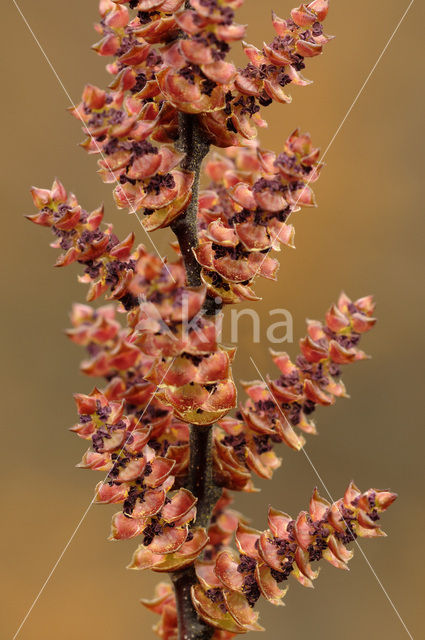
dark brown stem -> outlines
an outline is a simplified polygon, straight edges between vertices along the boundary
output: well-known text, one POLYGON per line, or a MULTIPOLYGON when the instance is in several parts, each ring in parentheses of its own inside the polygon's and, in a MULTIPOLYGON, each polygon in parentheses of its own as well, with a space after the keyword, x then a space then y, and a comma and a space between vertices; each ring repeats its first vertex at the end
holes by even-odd
POLYGON ((213 509, 222 492, 221 488, 215 485, 213 479, 213 461, 212 457, 213 435, 213 425, 203 427, 191 425, 190 438, 190 457, 189 472, 186 487, 198 498, 197 507, 197 515, 195 525, 201 527, 208 527, 213 509))
MULTIPOLYGON (((193 253, 193 249, 198 245, 197 222, 199 183, 202 162, 209 149, 209 144, 200 127, 198 115, 179 113, 179 138, 176 147, 186 154, 181 166, 183 170, 192 171, 194 175, 191 201, 186 210, 171 226, 178 240, 186 271, 186 279, 188 286, 196 287, 201 285, 201 268, 193 253)), ((190 459, 189 470, 185 485, 198 500, 195 526, 208 527, 214 506, 221 494, 221 489, 216 486, 213 481, 212 443, 213 426, 202 427, 190 425, 190 459)), ((176 597, 179 634, 179 640, 210 640, 215 630, 199 618, 193 606, 191 598, 191 588, 197 581, 193 565, 171 574, 176 597)))
MULTIPOLYGON (((221 489, 214 484, 213 479, 212 446, 213 426, 203 427, 191 426, 190 442, 191 452, 188 479, 186 485, 198 499, 196 525, 207 527, 210 521, 213 508, 221 494, 221 489)), ((187 568, 171 574, 176 596, 179 631, 179 640, 208 640, 212 637, 214 629, 200 620, 193 606, 191 599, 191 588, 197 581, 193 565, 187 568)))
POLYGON ((214 632, 214 628, 203 622, 197 615, 192 603, 191 596, 191 587, 196 581, 196 575, 193 565, 184 570, 171 574, 176 597, 179 634, 179 640, 210 640, 214 632))
POLYGON ((193 114, 179 113, 179 138, 176 147, 186 155, 181 164, 181 169, 194 172, 194 181, 192 189, 192 198, 185 212, 181 215, 171 224, 171 228, 177 237, 185 264, 187 284, 194 287, 201 286, 201 267, 193 253, 193 249, 198 245, 197 220, 199 185, 202 162, 209 149, 209 144, 199 125, 198 116, 193 114))

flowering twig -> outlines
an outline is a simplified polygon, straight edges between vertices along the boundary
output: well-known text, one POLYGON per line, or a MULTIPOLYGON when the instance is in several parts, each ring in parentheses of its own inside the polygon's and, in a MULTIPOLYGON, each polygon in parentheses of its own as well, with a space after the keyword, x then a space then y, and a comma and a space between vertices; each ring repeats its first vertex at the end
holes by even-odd
POLYGON ((161 617, 154 629, 163 640, 228 640, 236 634, 261 629, 254 606, 261 596, 278 606, 286 591, 278 585, 292 577, 308 588, 319 573, 311 566, 322 559, 343 570, 352 554, 346 547, 354 538, 383 536, 378 520, 397 495, 372 488, 362 494, 352 482, 341 499, 331 505, 314 491, 309 507, 295 518, 271 508, 266 531, 250 528, 244 516, 233 509, 231 491, 255 491, 254 476, 270 480, 281 461, 274 449, 282 443, 298 451, 317 429, 311 417, 318 405, 329 406, 346 395, 341 376, 343 366, 368 357, 358 348, 361 337, 375 325, 374 304, 371 295, 352 301, 343 293, 327 312, 324 322, 310 321, 295 362, 285 353, 271 352, 280 373, 278 378, 242 383, 248 397, 238 405, 231 367, 236 351, 218 344, 223 307, 228 304, 259 300, 252 287, 257 275, 275 280, 279 264, 272 252, 293 244, 295 230, 288 217, 301 208, 316 205, 312 185, 318 179, 323 165, 309 135, 296 130, 287 137, 280 154, 259 147, 256 130, 267 125, 262 114, 271 102, 290 103, 287 85, 306 86, 309 82, 301 73, 309 59, 319 55, 331 37, 324 34, 322 24, 330 8, 328 0, 315 0, 292 10, 287 20, 272 16, 276 37, 261 49, 243 42, 248 64, 239 69, 225 59, 233 43, 245 37, 246 26, 234 23, 234 12, 244 0, 100 0, 99 40, 93 48, 101 55, 114 57, 107 67, 113 78, 108 91, 86 84, 80 104, 72 110, 83 124, 86 152, 100 155, 99 174, 105 182, 113 184, 116 206, 138 212, 146 231, 170 227, 176 235, 176 259, 165 264, 141 245, 134 247, 134 233, 120 241, 109 224, 103 225, 103 206, 88 213, 57 179, 50 189, 31 189, 37 213, 28 217, 33 223, 51 228, 55 238, 52 246, 61 250, 56 267, 79 263, 84 271, 79 280, 88 284, 88 303, 104 295, 110 303, 95 308, 81 303, 73 306, 68 337, 88 351, 80 369, 87 375, 105 379, 102 387, 75 396, 79 418, 71 430, 90 444, 77 467, 107 472, 105 481, 96 486, 95 502, 122 506, 112 519, 110 540, 139 539, 128 568, 170 574, 172 583, 159 583, 154 599, 141 602, 161 617), (205 188, 201 188, 201 172, 205 172, 205 188), (209 153, 212 146, 226 151, 209 153))

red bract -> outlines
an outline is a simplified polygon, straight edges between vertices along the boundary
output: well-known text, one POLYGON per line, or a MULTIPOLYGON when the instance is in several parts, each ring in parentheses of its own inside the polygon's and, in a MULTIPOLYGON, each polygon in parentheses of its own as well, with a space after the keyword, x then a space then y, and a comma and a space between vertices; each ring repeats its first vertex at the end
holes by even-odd
POLYGON ((167 583, 159 583, 155 590, 155 596, 152 600, 144 599, 140 600, 141 604, 154 613, 160 615, 160 621, 155 625, 154 630, 161 639, 166 640, 177 640, 178 636, 177 621, 177 614, 175 598, 171 584, 167 583))
MULTIPOLYGON (((171 585, 166 583, 160 582, 155 589, 155 596, 152 600, 144 599, 140 600, 141 604, 150 611, 159 615, 161 619, 153 628, 157 635, 164 640, 178 640, 178 634, 177 608, 175 596, 171 585)), ((224 631, 219 629, 215 629, 213 635, 211 636, 212 640, 231 640, 235 634, 230 632, 224 631)))
POLYGON ((244 0, 100 0, 95 52, 110 57, 106 68, 113 78, 107 90, 86 84, 80 103, 70 111, 81 121, 86 138, 81 146, 90 154, 97 154, 100 178, 112 185, 116 207, 134 212, 147 232, 170 226, 176 237, 173 259, 164 259, 135 244, 133 232, 120 242, 110 224, 103 225, 103 206, 88 214, 57 179, 50 189, 31 189, 37 213, 26 217, 38 225, 50 227, 55 237, 52 246, 61 250, 56 267, 77 263, 84 269, 78 280, 89 284, 88 303, 104 296, 109 303, 94 307, 79 303, 73 305, 67 337, 87 350, 80 371, 100 380, 90 394, 75 394, 79 418, 71 430, 90 445, 77 467, 102 471, 104 477, 96 486, 95 503, 121 505, 112 519, 111 540, 138 539, 129 568, 171 574, 174 586, 159 584, 154 599, 141 602, 161 617, 154 629, 163 640, 230 640, 234 635, 262 629, 254 606, 261 595, 278 606, 286 592, 280 585, 291 575, 307 588, 318 575, 313 563, 322 558, 343 570, 352 554, 346 547, 354 538, 384 536, 378 525, 380 515, 397 497, 391 492, 371 489, 363 494, 351 483, 342 499, 332 504, 314 492, 309 508, 295 519, 271 507, 266 531, 256 530, 232 505, 231 491, 257 492, 252 475, 269 480, 282 462, 273 449, 278 442, 300 451, 306 434, 317 433, 310 416, 318 405, 328 406, 346 395, 341 376, 341 366, 368 357, 357 347, 361 336, 375 325, 371 295, 352 302, 344 293, 328 311, 324 322, 310 321, 294 363, 286 352, 271 352, 280 373, 278 378, 242 383, 248 397, 231 416, 237 401, 231 366, 237 350, 219 344, 223 305, 260 300, 252 288, 257 275, 276 281, 279 264, 271 252, 294 246, 294 230, 290 216, 304 206, 316 206, 312 187, 323 167, 309 134, 294 130, 279 152, 263 149, 256 138, 258 128, 268 126, 261 112, 272 102, 291 102, 285 86, 310 84, 301 74, 307 58, 317 56, 331 37, 324 35, 322 24, 328 12, 328 0, 316 0, 294 9, 286 21, 272 14, 276 38, 261 49, 242 42, 249 64, 238 70, 228 57, 232 45, 245 37, 246 26, 235 23, 235 12, 244 0), (225 149, 224 154, 209 153, 211 144, 225 149), (205 181, 200 180, 204 158, 205 181))
POLYGON ((226 547, 231 544, 232 539, 239 526, 248 522, 241 513, 230 508, 233 502, 233 498, 226 489, 223 489, 219 498, 213 509, 208 534, 209 541, 204 553, 202 562, 208 565, 215 559, 219 550, 226 547))
POLYGON ((122 340, 128 334, 115 319, 114 309, 110 307, 101 307, 95 311, 84 305, 75 305, 71 317, 73 328, 67 332, 73 341, 86 347, 91 358, 82 362, 82 371, 88 375, 104 376, 109 381, 104 391, 109 400, 125 402, 128 409, 140 426, 149 429, 150 438, 149 443, 155 451, 174 462, 173 475, 178 478, 185 475, 189 461, 188 426, 173 417, 172 411, 161 402, 156 394, 156 386, 147 380, 149 373, 157 361, 155 357, 143 353, 134 343, 122 340))

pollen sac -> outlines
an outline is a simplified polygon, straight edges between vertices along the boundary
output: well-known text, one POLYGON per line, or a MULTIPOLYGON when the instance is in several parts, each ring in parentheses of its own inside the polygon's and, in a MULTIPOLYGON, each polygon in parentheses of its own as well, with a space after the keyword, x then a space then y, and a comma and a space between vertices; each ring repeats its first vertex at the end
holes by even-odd
POLYGON ((199 616, 207 623, 226 632, 239 633, 262 629, 258 623, 258 614, 252 609, 261 596, 276 605, 281 605, 288 587, 280 587, 291 575, 303 586, 311 588, 320 571, 314 569, 314 563, 323 558, 337 568, 346 569, 353 553, 346 547, 358 537, 377 537, 385 535, 378 525, 381 515, 397 497, 393 492, 370 489, 363 493, 351 482, 342 498, 331 504, 314 489, 308 511, 301 511, 295 519, 283 512, 270 507, 268 515, 268 529, 263 532, 249 527, 240 520, 235 533, 235 539, 238 552, 228 549, 204 555, 195 562, 198 583, 192 589, 192 601, 199 616))
POLYGON ((250 429, 249 425, 242 420, 229 417, 226 417, 219 421, 214 433, 214 470, 216 483, 233 490, 242 490, 248 492, 256 491, 252 479, 252 472, 264 479, 271 479, 273 473, 281 464, 281 460, 273 450, 274 442, 268 435, 261 435, 250 429))

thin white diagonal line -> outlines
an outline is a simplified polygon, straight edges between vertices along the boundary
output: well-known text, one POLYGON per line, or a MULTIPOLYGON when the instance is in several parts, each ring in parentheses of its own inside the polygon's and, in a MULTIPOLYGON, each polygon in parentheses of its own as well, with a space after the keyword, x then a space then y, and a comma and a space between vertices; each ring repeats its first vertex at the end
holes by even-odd
POLYGON ((330 148, 360 97, 382 58, 383 57, 409 11, 415 0, 411 0, 401 17, 381 52, 362 85, 342 120, 323 153, 322 160, 325 158, 330 148))
MULTIPOLYGON (((329 142, 321 158, 321 162, 323 162, 327 154, 345 123, 364 90, 370 79, 388 48, 414 2, 414 0, 410 0, 408 5, 393 31, 382 50, 352 102, 329 142)), ((314 176, 314 170, 311 176, 305 184, 284 223, 282 222, 280 229, 271 240, 272 244, 279 236, 279 235, 300 201, 304 193, 309 186, 314 176)), ((257 268, 252 279, 256 278, 268 254, 264 254, 263 258, 257 268)))
POLYGON ((90 509, 94 502, 95 498, 94 496, 84 513, 66 544, 52 568, 35 598, 20 624, 17 630, 13 636, 12 640, 16 640, 21 630, 31 613, 45 589, 50 580, 61 561, 68 548, 72 542, 80 527, 84 521, 90 509))
MULTIPOLYGON (((95 499, 93 498, 87 508, 42 586, 40 590, 13 637, 13 640, 15 640, 30 614, 46 587, 52 576, 86 517, 95 499)), ((414 1, 415 0, 411 0, 403 15, 362 86, 327 147, 322 157, 323 160, 352 110, 392 40, 414 1)), ((38 46, 74 109, 77 107, 72 100, 67 90, 59 76, 16 1, 12 1, 38 46)), ((383 591, 404 627, 410 638, 413 638, 407 628, 396 608, 357 541, 356 543, 383 591)), ((163 261, 155 244, 144 228, 139 217, 126 196, 131 212, 135 214, 140 224, 148 235, 149 239, 162 261, 163 261)), ((327 488, 306 452, 304 451, 307 458, 332 501, 333 500, 327 488)), ((111 169, 96 141, 91 134, 89 134, 108 168, 111 169)), ((154 393, 151 398, 139 419, 138 424, 143 416, 154 396, 154 393)), ((264 379, 252 358, 250 359, 256 368, 260 376, 264 379)), ((174 361, 174 358, 163 377, 163 379, 174 361)), ((257 275, 261 265, 260 265, 254 277, 257 275)), ((78 114, 83 124, 85 124, 80 115, 78 114)), ((308 181, 304 189, 309 185, 308 181)), ((107 476, 105 476, 104 483, 107 476)))
MULTIPOLYGON (((380 587, 409 637, 413 640, 413 637, 408 628, 389 595, 364 552, 357 539, 354 539, 354 541, 372 573, 377 581, 380 587)), ((260 377, 267 388, 276 405, 276 406, 286 422, 288 426, 291 426, 286 416, 265 379, 252 357, 250 355, 250 359, 260 377)), ((330 493, 325 483, 311 460, 304 447, 301 448, 318 479, 333 503, 337 503, 336 502, 330 493)), ((343 521, 347 524, 342 513, 337 506, 343 521)))
MULTIPOLYGON (((95 494, 73 532, 44 582, 42 586, 23 619, 13 637, 12 640, 16 640, 21 630, 41 596, 62 559, 86 517, 91 507, 95 501, 96 496, 95 494)), ((133 432, 146 412, 152 401, 155 396, 156 391, 159 387, 173 364, 176 358, 174 357, 155 390, 135 425, 132 430, 133 432)), ((132 433, 131 431, 117 456, 119 456, 124 449, 132 433)), ((104 484, 110 472, 109 470, 102 482, 104 484)))
MULTIPOLYGON (((94 496, 85 511, 73 532, 52 568, 26 614, 12 639, 12 640, 16 640, 22 628, 45 589, 49 582, 78 531, 85 519, 92 505, 94 504, 96 496, 94 496)), ((178 356, 174 356, 170 364, 161 379, 146 406, 133 427, 132 432, 137 427, 147 410, 155 396, 156 391, 162 383, 177 357, 178 356)), ((131 431, 128 437, 122 446, 118 456, 122 453, 132 433, 131 431)), ((188 330, 192 328, 192 324, 199 314, 196 315, 188 325, 188 330)), ((142 293, 139 297, 139 301, 145 302, 146 300, 145 296, 142 293)), ((102 481, 104 485, 109 473, 109 472, 102 481)), ((169 331, 172 338, 176 339, 174 335, 169 331)))
MULTIPOLYGON (((57 80, 84 127, 86 129, 86 125, 69 93, 40 42, 31 27, 21 9, 15 0, 12 1, 28 29, 57 80)), ((123 191, 130 213, 134 213, 140 225, 145 232, 150 242, 163 263, 166 269, 174 282, 175 280, 168 268, 156 245, 149 234, 144 227, 135 207, 130 203, 127 194, 123 191)), ((96 147, 102 159, 110 172, 114 176, 116 184, 120 187, 120 184, 113 172, 104 154, 97 141, 87 128, 87 133, 96 147)))
MULTIPOLYGON (((399 620, 409 637, 413 640, 413 637, 410 632, 400 614, 378 576, 362 548, 356 538, 354 541, 372 573, 374 576, 384 594, 399 620)), ((312 468, 327 494, 333 503, 335 502, 326 485, 306 451, 303 446, 302 450, 312 468)))

